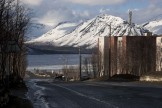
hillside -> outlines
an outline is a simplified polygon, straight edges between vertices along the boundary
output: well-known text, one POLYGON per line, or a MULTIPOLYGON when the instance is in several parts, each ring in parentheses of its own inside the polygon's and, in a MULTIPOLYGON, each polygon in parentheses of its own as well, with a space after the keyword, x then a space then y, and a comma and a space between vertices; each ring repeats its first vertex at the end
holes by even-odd
POLYGON ((154 33, 152 34, 162 35, 162 19, 158 19, 158 20, 151 21, 145 24, 144 23, 144 27, 152 32, 154 33))
POLYGON ((50 50, 54 49, 57 47, 61 48, 65 47, 66 48, 68 47, 75 48, 79 46, 83 47, 86 49, 90 49, 96 47, 98 37, 103 36, 109 36, 110 32, 110 26, 109 26, 111 23, 111 36, 128 36, 126 35, 133 36, 139 36, 144 35, 144 34, 147 30, 144 28, 138 25, 134 24, 130 24, 126 21, 122 19, 119 17, 103 14, 104 15, 100 15, 94 18, 81 23, 82 24, 71 23, 67 22, 58 24, 55 28, 46 33, 40 37, 30 41, 26 42, 28 46, 33 47, 38 49, 40 45, 42 48, 42 46, 52 47, 50 50))

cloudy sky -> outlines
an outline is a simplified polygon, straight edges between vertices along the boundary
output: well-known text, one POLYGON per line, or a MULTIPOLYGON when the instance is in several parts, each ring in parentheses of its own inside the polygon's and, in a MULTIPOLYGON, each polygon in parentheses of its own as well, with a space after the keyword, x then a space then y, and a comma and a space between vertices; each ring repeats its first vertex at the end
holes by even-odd
POLYGON ((57 25, 59 22, 68 21, 79 21, 92 18, 100 14, 106 13, 112 15, 121 17, 126 20, 127 20, 127 16, 128 10, 132 10, 133 12, 133 22, 136 23, 142 23, 150 20, 162 14, 162 0, 22 0, 23 3, 32 10, 33 15, 32 18, 33 22, 40 23, 51 26, 57 25))

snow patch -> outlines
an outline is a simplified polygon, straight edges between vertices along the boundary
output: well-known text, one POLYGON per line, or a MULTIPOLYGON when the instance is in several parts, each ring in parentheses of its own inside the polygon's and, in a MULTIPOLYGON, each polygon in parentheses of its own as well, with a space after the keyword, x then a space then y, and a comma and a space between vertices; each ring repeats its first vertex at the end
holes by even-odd
POLYGON ((157 82, 162 81, 162 78, 158 77, 160 78, 150 76, 147 76, 140 78, 140 81, 153 81, 157 82))
POLYGON ((49 102, 48 104, 46 100, 45 100, 43 91, 47 88, 40 86, 39 86, 35 83, 38 81, 40 81, 40 79, 32 79, 29 81, 27 81, 27 85, 29 89, 28 90, 28 94, 27 92, 26 96, 30 101, 31 99, 32 105, 33 103, 34 108, 49 108, 49 102))

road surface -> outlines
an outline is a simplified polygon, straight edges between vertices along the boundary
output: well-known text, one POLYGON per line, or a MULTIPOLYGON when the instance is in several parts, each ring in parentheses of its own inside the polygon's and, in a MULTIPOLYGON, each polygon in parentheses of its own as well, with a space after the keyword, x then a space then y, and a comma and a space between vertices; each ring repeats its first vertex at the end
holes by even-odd
POLYGON ((162 108, 162 87, 150 86, 142 86, 129 83, 121 83, 95 82, 72 82, 68 83, 62 82, 54 82, 50 80, 31 80, 27 82, 28 88, 29 86, 29 91, 27 95, 28 97, 32 102, 34 106, 34 108, 162 108))

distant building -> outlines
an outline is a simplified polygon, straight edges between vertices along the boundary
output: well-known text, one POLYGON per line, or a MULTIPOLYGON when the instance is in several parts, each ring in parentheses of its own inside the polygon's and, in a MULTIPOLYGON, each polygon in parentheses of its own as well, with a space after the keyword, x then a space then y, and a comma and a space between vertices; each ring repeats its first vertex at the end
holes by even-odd
POLYGON ((126 74, 141 75, 144 73, 148 72, 161 71, 161 64, 162 60, 161 56, 162 46, 162 39, 159 35, 159 37, 155 36, 124 36, 120 37, 114 36, 110 36, 112 37, 103 37, 99 38, 98 42, 99 52, 99 70, 100 76, 102 76, 106 75, 111 77, 112 76, 116 74, 126 74), (160 47, 160 51, 161 50, 159 53, 158 47, 160 47), (159 39, 161 40, 159 43, 159 39), (160 60, 159 58, 160 56, 160 60))
POLYGON ((79 80, 79 74, 78 70, 72 67, 68 67, 70 68, 65 69, 67 68, 63 69, 63 76, 64 76, 66 81, 75 80, 79 80))

